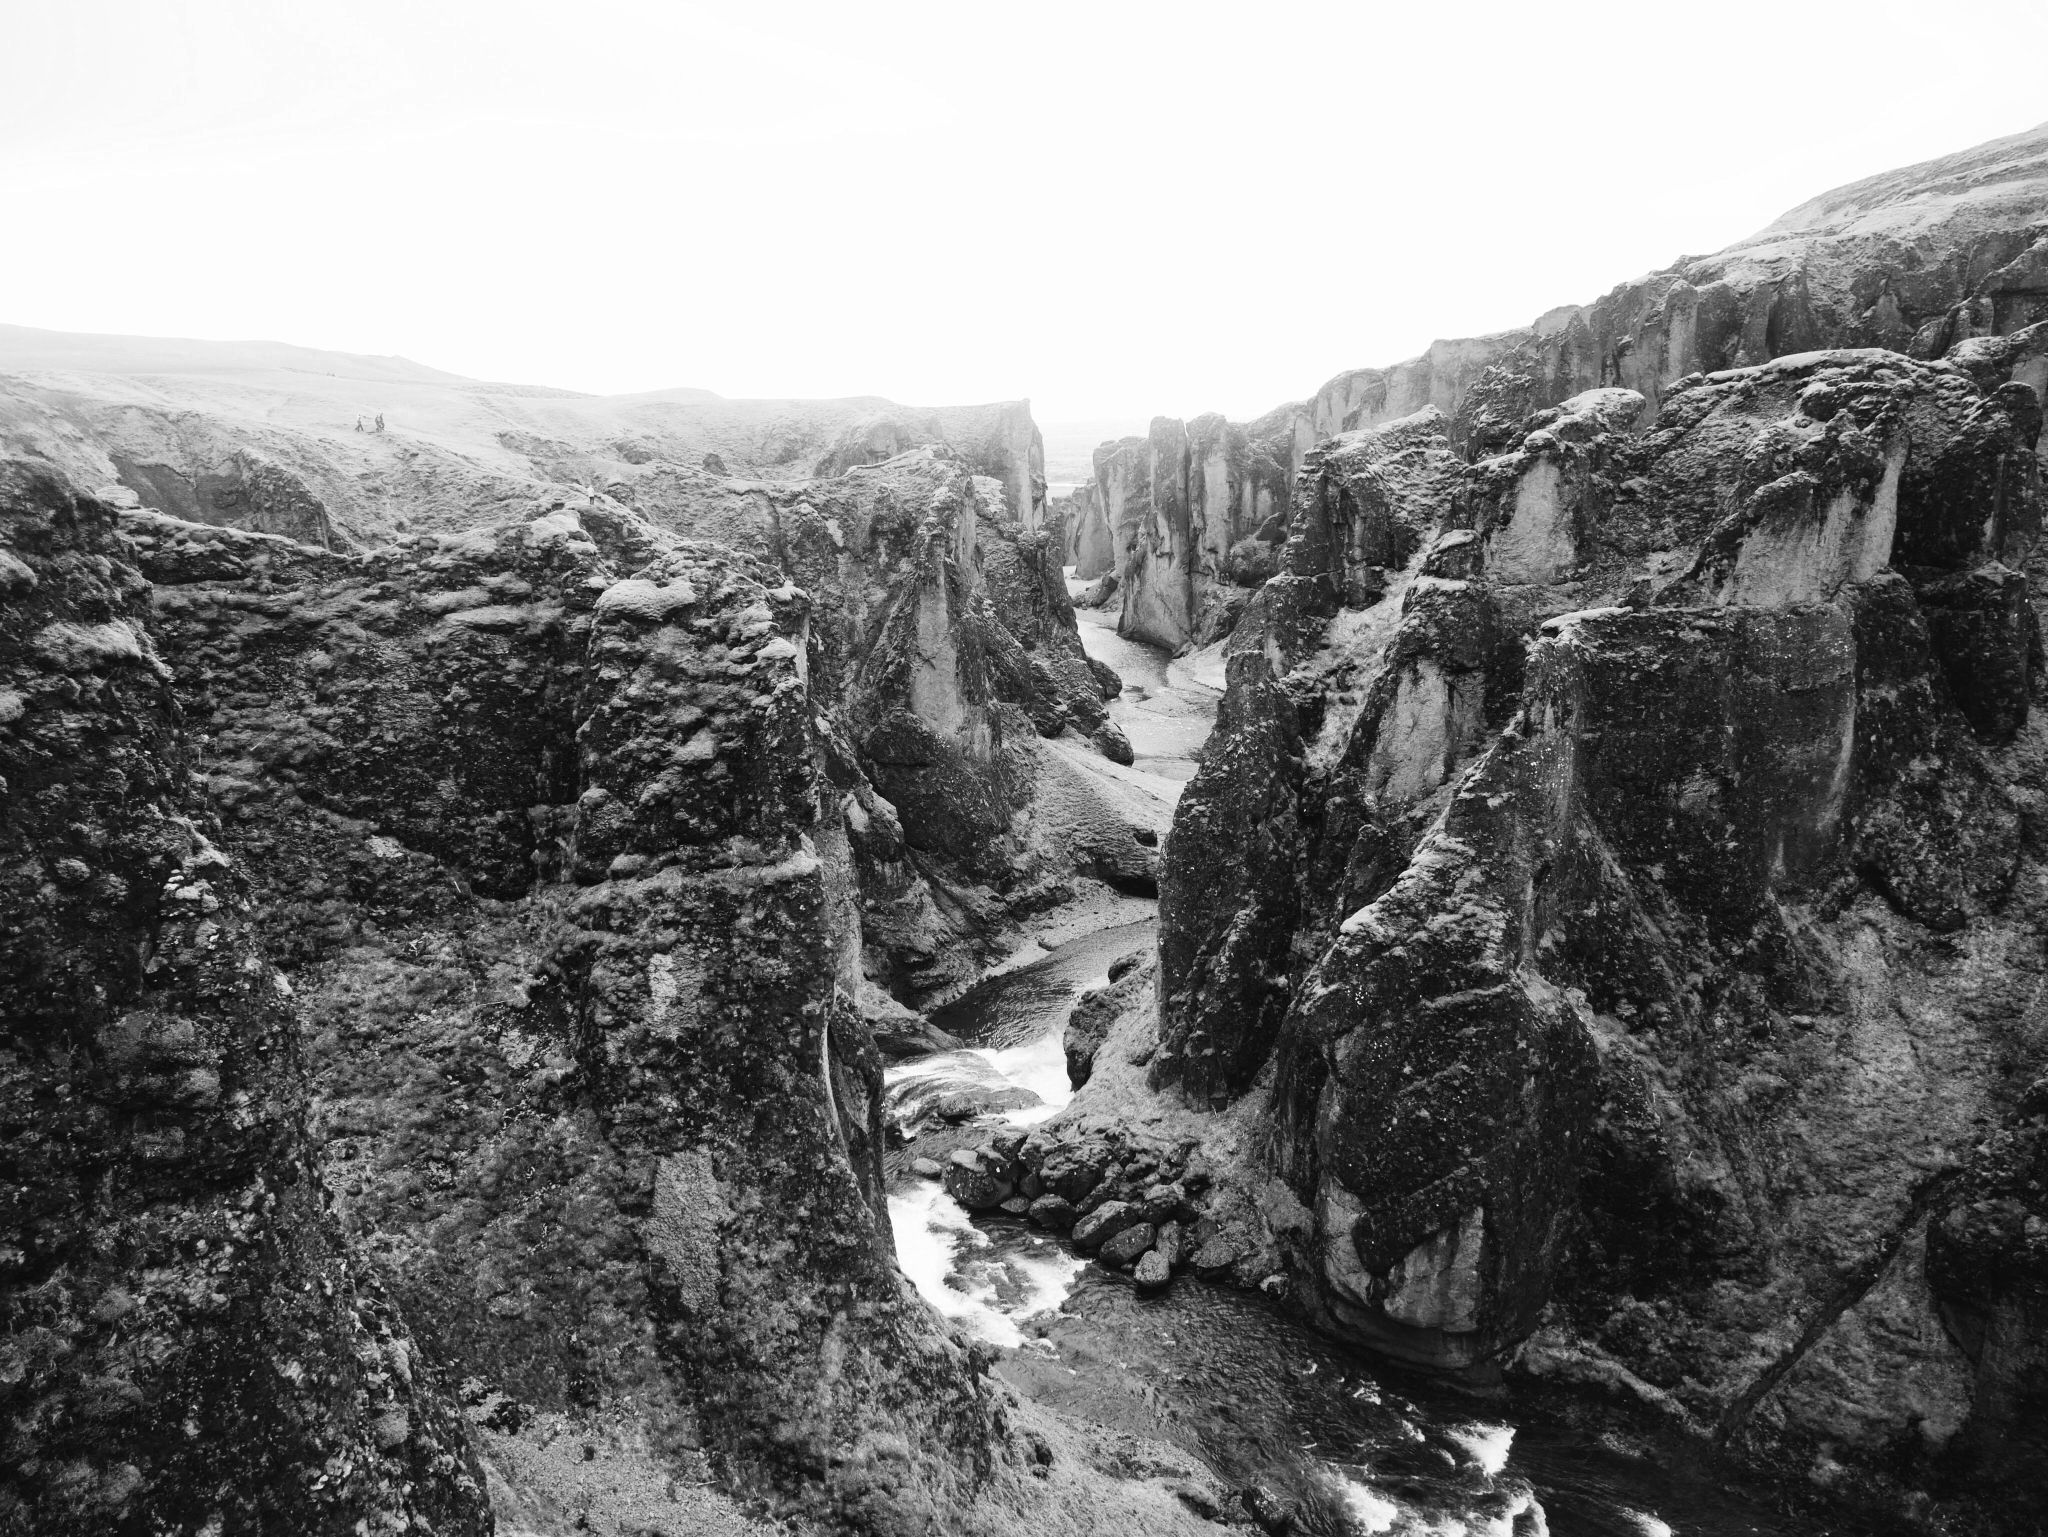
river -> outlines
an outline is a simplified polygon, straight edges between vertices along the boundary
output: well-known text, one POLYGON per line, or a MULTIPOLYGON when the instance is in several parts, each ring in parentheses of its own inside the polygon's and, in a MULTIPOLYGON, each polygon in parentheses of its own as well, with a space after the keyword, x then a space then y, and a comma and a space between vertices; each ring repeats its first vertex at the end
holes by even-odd
MULTIPOLYGON (((1782 1515, 1768 1495, 1728 1483, 1723 1471, 1684 1443, 1611 1428, 1598 1413, 1547 1400, 1476 1400, 1402 1376, 1294 1320, 1264 1296, 1183 1276, 1161 1293, 1140 1295, 1129 1278, 1076 1255, 1063 1240, 1011 1217, 971 1215, 907 1167, 892 1180, 889 1209, 902 1268, 937 1309, 964 1330, 1006 1349, 996 1371, 1021 1393, 1079 1418, 1175 1444, 1198 1455, 1234 1488, 1261 1487, 1295 1509, 1298 1530, 1327 1533, 1494 1537, 1729 1537, 1812 1533, 1813 1524, 1782 1515)), ((987 980, 932 1016, 970 1048, 892 1067, 891 1084, 966 1069, 1031 1091, 1041 1102, 1000 1118, 1025 1126, 1052 1117, 1070 1100, 1061 1041, 1071 1005, 1121 955, 1156 944, 1156 918, 1074 937, 1037 961, 987 980)), ((1127 679, 1125 695, 1110 706, 1146 773, 1176 786, 1190 777, 1219 700, 1220 668, 1212 656, 1177 661, 1115 635, 1108 614, 1081 612, 1083 644, 1127 679)))

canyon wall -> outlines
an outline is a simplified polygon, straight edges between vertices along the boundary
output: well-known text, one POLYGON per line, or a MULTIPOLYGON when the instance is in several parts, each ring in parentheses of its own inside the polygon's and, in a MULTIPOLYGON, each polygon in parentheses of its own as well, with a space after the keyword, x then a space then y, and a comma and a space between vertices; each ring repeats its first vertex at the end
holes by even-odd
MULTIPOLYGON (((1434 408, 1444 414, 1452 448, 1475 460, 1501 451, 1529 413, 1599 387, 1625 387, 1641 397, 1639 426, 1649 421, 1672 386, 1688 377, 1823 348, 1877 346, 1925 359, 1938 358, 1966 339, 2010 334, 2048 317, 2048 124, 2035 130, 1853 184, 1800 205, 1757 235, 1712 256, 1692 257, 1619 286, 1589 305, 1554 308, 1527 327, 1484 337, 1435 342, 1415 360, 1341 373, 1304 401, 1283 406, 1243 428, 1292 477, 1322 440, 1434 408)), ((1165 645, 1199 644, 1229 628, 1213 586, 1190 613, 1187 592, 1198 581, 1167 533, 1159 532, 1135 549, 1121 539, 1118 570, 1128 617, 1165 645)))
POLYGON ((1091 480, 1054 499, 1053 506, 1062 523, 1066 538, 1065 551, 1066 563, 1074 567, 1074 575, 1081 580, 1094 581, 1116 570, 1115 543, 1100 488, 1091 480))
POLYGON ((296 1531, 327 1534, 417 1528, 457 1534, 492 1530, 480 1469, 451 1406, 450 1383, 426 1363, 373 1273, 346 1245, 308 1138, 308 1077, 292 989, 263 953, 245 864, 233 857, 208 806, 166 664, 149 634, 149 588, 110 508, 77 498, 47 474, 0 464, 0 755, 5 943, 0 969, 5 1237, 0 1246, 0 1314, 7 1326, 0 1526, 11 1532, 296 1531))
MULTIPOLYGON (((507 519, 362 554, 94 502, 42 467, 8 467, 0 751, 7 753, 10 1090, 6 1314, 10 1530, 173 1529, 352 1531, 387 1514, 439 1531, 641 1529, 703 1515, 713 1479, 752 1511, 851 1531, 1006 1530, 1048 1501, 1043 1458, 966 1340, 944 1328, 897 1269, 882 1195, 879 1028, 973 975, 1019 918, 1067 898, 1090 876, 1151 888, 1160 820, 1075 763, 1120 748, 1101 701, 1117 685, 1082 654, 1052 532, 1022 527, 998 482, 940 450, 765 491, 698 472, 671 477, 660 524, 606 496, 544 497, 507 519)), ((1059 1499, 1094 1510, 1104 1497, 1071 1477, 1059 1499)))
POLYGON ((2034 998, 2048 895, 2042 828, 2040 379, 2048 325, 1916 361, 1880 350, 1814 352, 1673 384, 1653 414, 1637 393, 1609 386, 1535 412, 1502 452, 1468 465, 1439 410, 1336 436, 1307 454, 1283 564, 1232 631, 1219 727, 1175 818, 1163 873, 1154 1086, 1262 1126, 1248 1192, 1263 1245, 1323 1325, 1403 1361, 1462 1375, 1518 1370, 1622 1389, 1697 1429, 1763 1446, 1825 1448, 1872 1479, 1958 1494, 1991 1477, 2039 1480, 2048 1467, 2031 1405, 2043 1379, 2041 1201, 2030 1187, 2048 1042, 2034 998))
POLYGON ((1082 532, 1098 549, 1106 531, 1118 577, 1119 633, 1171 651, 1224 634, 1251 590, 1272 573, 1285 519, 1288 475, 1269 447, 1214 413, 1186 422, 1156 417, 1146 438, 1125 439, 1097 449, 1088 520, 1082 532))

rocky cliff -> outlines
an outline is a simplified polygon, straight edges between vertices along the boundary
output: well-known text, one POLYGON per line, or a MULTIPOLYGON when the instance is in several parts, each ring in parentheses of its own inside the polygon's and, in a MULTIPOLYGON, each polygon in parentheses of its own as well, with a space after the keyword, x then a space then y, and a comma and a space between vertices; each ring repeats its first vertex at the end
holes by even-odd
MULTIPOLYGON (((1282 468, 1282 486, 1317 444, 1342 433, 1405 418, 1428 407, 1443 413, 1452 448, 1473 459, 1504 449, 1527 414, 1599 387, 1635 391, 1645 423, 1677 380, 1819 348, 1873 346, 1933 360, 1968 338, 2006 335, 2048 318, 2048 124, 2034 130, 1840 188, 1793 209, 1762 232, 1712 256, 1692 257, 1623 284, 1589 305, 1559 307, 1517 331, 1434 343, 1421 358, 1339 374, 1310 397, 1234 429, 1282 468)), ((1228 594, 1210 585, 1187 620, 1188 593, 1204 580, 1164 529, 1117 545, 1128 632, 1197 643, 1229 627, 1228 594)))
POLYGON ((1272 573, 1285 522, 1288 470, 1248 430, 1212 413, 1189 422, 1157 417, 1147 438, 1128 438, 1097 449, 1094 478, 1078 501, 1070 546, 1084 579, 1114 569, 1120 602, 1119 633, 1173 651, 1226 633, 1252 589, 1272 573))
POLYGON ((1219 728, 1176 816, 1163 871, 1155 1085, 1259 1126, 1242 1182, 1260 1237, 1326 1327, 1431 1370, 1483 1375, 1501 1366, 1617 1387, 1719 1437, 1855 1464, 1867 1476, 1955 1494, 1990 1469, 2040 1476, 2040 1193, 2028 1186, 2048 1044, 2034 999, 2048 889, 2042 841, 2040 378, 2048 327, 2036 325, 1923 362, 1880 350, 1816 352, 1674 382, 1657 405, 1610 386, 1535 412, 1495 455, 1466 464, 1449 417, 1434 410, 1335 437, 1307 455, 1283 562, 1233 630, 1219 728))
POLYGON ((1078 579, 1092 582, 1116 570, 1115 545, 1099 487, 1091 480, 1051 500, 1051 509, 1060 519, 1065 535, 1065 557, 1078 579))
POLYGON ((707 1475, 754 1509, 853 1531, 1011 1530, 1011 1523, 1180 1522, 1167 1495, 1096 1487, 1081 1459, 1048 1477, 1058 1426, 1034 1427, 897 1271, 880 1186, 880 1058, 869 1025, 971 977, 1015 918, 1071 898, 1090 876, 1151 887, 1163 810, 1084 766, 1119 748, 1058 571, 1057 537, 1013 519, 1001 484, 946 452, 924 448, 818 482, 765 487, 678 475, 662 519, 723 542, 684 537, 609 497, 545 497, 508 519, 356 555, 270 534, 111 508, 66 488, 48 466, 8 470, 4 721, 10 854, 8 1229, 9 1530, 350 1531, 388 1519, 437 1531, 648 1529, 679 1520, 745 1524, 701 1490, 707 1475), (249 1480, 247 1443, 272 1471, 249 1480))
POLYGON ((0 1254, 0 1314, 6 1322, 0 1528, 20 1533, 430 1530, 462 1534, 492 1529, 479 1467, 452 1408, 449 1380, 422 1356, 374 1275, 347 1247, 309 1136, 307 1071, 292 988, 264 955, 247 879, 206 799, 167 665, 149 634, 149 588, 109 508, 77 498, 47 476, 10 463, 0 474, 0 756, 5 944, 0 976, 5 1214, 0 1254))

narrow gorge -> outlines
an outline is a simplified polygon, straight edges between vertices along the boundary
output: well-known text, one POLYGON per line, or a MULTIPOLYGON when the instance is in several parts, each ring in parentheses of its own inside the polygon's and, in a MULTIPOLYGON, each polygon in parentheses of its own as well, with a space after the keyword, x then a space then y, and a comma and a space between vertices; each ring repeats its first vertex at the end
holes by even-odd
POLYGON ((1251 422, 1165 418, 1096 450, 1089 482, 1051 486, 1031 407, 587 395, 473 381, 384 357, 0 329, 0 1532, 41 1537, 286 1534, 1201 1533, 2028 1533, 2048 1500, 2048 762, 2043 400, 2048 397, 2048 127, 1826 193, 1751 239, 1504 332, 1351 374, 1251 422))

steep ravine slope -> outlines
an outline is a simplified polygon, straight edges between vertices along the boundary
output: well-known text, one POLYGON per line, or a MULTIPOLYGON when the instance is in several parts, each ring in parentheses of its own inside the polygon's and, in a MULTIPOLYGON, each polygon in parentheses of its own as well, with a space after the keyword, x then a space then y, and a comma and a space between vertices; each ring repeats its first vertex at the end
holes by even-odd
MULTIPOLYGON (((1500 1370, 1608 1387, 1700 1432, 1924 1508, 2039 1510, 2048 1368, 2048 1213, 2038 1181, 2048 1030, 2038 1003, 2048 891, 2042 827, 2041 397, 2048 325, 1921 361, 1877 350, 1812 353, 1679 384, 1637 435, 1641 398, 1609 387, 1534 414, 1504 453, 1467 465, 1436 410, 1337 437, 1308 455, 1283 560, 1229 638, 1229 687, 1201 770, 1182 798, 1166 853, 1157 984, 1127 985, 1117 1049, 1148 1065, 1157 1109, 1126 1102, 1121 1116, 1156 1158, 1206 1147, 1207 1200, 1240 1281, 1278 1283, 1327 1329, 1422 1368, 1485 1382, 1500 1370)), ((1122 1158, 1087 1090, 1025 1153, 1047 1173, 1122 1158)))
POLYGON ((0 1303, 5 1329, 0 1529, 20 1533, 430 1530, 455 1534, 491 1530, 480 1470, 452 1410, 447 1384, 423 1358, 367 1266, 349 1253, 307 1137, 308 1082, 291 990, 259 946, 244 868, 222 851, 164 663, 148 635, 148 591, 109 508, 76 499, 43 474, 0 465, 0 770, 5 798, 0 1020, 5 1022, 0 1153, 6 1200, 0 1303))
POLYGON ((997 1388, 896 1271, 881 1199, 878 1027, 911 1017, 892 999, 970 976, 1011 915, 1065 899, 1097 873, 1150 882, 1159 817, 1040 736, 1103 715, 1048 545, 1008 521, 1001 486, 944 455, 917 451, 774 505, 764 555, 678 538, 609 499, 545 499, 511 520, 362 555, 102 505, 35 465, 8 471, 8 828, 13 860, 9 1086, 34 1098, 9 1119, 8 1334, 9 1530, 343 1531, 416 1509, 429 1530, 638 1530, 743 1519, 705 1504, 705 1473, 757 1509, 849 1531, 1178 1528, 1194 1519, 1149 1476, 1103 1478, 1067 1431, 997 1388), (252 1438, 274 1462, 275 1512, 239 1457, 252 1438), (210 1354, 207 1308, 230 1307, 234 1356, 210 1354), (132 749, 89 711, 147 715, 132 749))
POLYGON ((1284 405, 1248 424, 1155 419, 1149 439, 1126 439, 1097 450, 1094 482, 1073 494, 1068 560, 1106 549, 1111 563, 1085 562, 1088 577, 1113 569, 1119 580, 1125 632, 1171 647, 1204 643, 1227 631, 1250 592, 1271 570, 1257 543, 1279 541, 1264 496, 1271 483, 1283 508, 1286 486, 1317 442, 1435 407, 1453 448, 1470 459, 1500 452, 1526 414, 1602 386, 1634 390, 1645 423, 1674 384, 1687 377, 1823 347, 1876 346, 1931 360, 1968 338, 2007 335, 2048 317, 2048 123, 2035 129, 1836 189, 1790 211, 1758 234, 1711 256, 1689 258, 1618 286, 1592 304, 1560 306, 1518 331, 1435 343, 1418 359, 1339 374, 1305 401, 1284 405))

